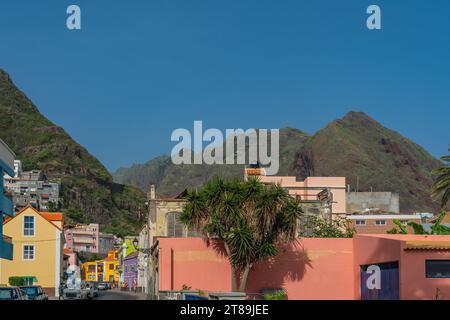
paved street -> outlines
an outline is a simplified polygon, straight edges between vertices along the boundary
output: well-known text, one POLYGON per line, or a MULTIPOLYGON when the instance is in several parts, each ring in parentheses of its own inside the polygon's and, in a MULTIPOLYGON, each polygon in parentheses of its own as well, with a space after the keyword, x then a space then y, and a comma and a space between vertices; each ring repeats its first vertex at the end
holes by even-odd
POLYGON ((144 300, 146 299, 146 295, 141 293, 134 294, 134 293, 126 291, 122 291, 115 289, 113 290, 99 291, 99 297, 98 297, 93 300, 144 300))

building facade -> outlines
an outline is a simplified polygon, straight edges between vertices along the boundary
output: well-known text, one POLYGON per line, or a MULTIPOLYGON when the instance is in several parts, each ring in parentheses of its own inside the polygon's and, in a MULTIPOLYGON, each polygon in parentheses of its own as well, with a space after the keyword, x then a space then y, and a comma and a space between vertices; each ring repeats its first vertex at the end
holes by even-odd
POLYGON ((408 222, 413 222, 421 224, 423 220, 421 215, 417 214, 354 214, 347 216, 348 225, 356 230, 357 234, 384 234, 393 229, 399 229, 395 223, 394 225, 394 220, 399 220, 402 225, 407 229, 408 233, 415 233, 412 227, 408 226, 408 222))
MULTIPOLYGON (((353 238, 299 238, 296 242, 283 246, 276 257, 255 265, 249 274, 246 291, 249 298, 260 298, 263 292, 284 290, 290 300, 450 300, 450 236, 410 235, 380 235, 357 235, 353 238), (377 285, 372 285, 374 281, 368 281, 370 277, 375 277, 377 285)), ((208 292, 231 292, 231 269, 230 264, 219 243, 209 246, 201 239, 159 238, 156 244, 156 264, 161 272, 156 274, 155 284, 156 292, 179 291, 185 286, 208 292)))
POLYGON ((40 170, 22 171, 21 160, 14 160, 14 175, 5 175, 4 178, 5 189, 9 191, 13 194, 13 199, 16 212, 29 205, 31 205, 40 211, 44 211, 57 208, 59 203, 59 183, 55 182, 47 181, 40 170))
POLYGON ((96 282, 108 282, 113 284, 118 283, 119 279, 119 271, 118 250, 112 250, 108 252, 107 257, 103 260, 91 261, 83 263, 82 268, 82 279, 87 281, 96 282))
POLYGON ((21 277, 29 279, 29 283, 42 286, 47 293, 51 296, 58 296, 58 288, 62 279, 63 271, 63 251, 64 235, 62 230, 63 224, 63 215, 60 213, 41 213, 29 205, 12 218, 6 220, 3 226, 5 231, 13 237, 14 249, 14 261, 0 260, 0 284, 7 285, 10 277, 21 277))
POLYGON ((107 254, 109 251, 114 250, 116 242, 116 239, 114 235, 100 232, 99 235, 99 246, 98 253, 101 254, 107 254))
POLYGON ((67 228, 65 231, 66 247, 76 252, 99 253, 99 224, 90 224, 88 225, 78 225, 72 228, 67 228))
POLYGON ((302 181, 298 181, 295 176, 266 176, 264 168, 254 167, 249 167, 245 169, 244 179, 248 179, 249 176, 257 177, 262 183, 269 184, 278 184, 282 187, 288 190, 290 195, 300 200, 303 208, 306 214, 328 216, 332 214, 339 215, 346 215, 346 181, 345 177, 308 177, 302 181))
POLYGON ((127 288, 132 289, 137 288, 138 284, 137 282, 138 278, 138 252, 134 252, 124 258, 124 282, 127 286, 127 288))
MULTIPOLYGON (((0 139, 0 256, 0 260, 3 259, 13 260, 13 248, 12 239, 6 235, 3 231, 3 222, 5 217, 13 217, 14 213, 13 204, 11 194, 9 194, 5 191, 3 178, 1 179, 4 175, 13 175, 14 173, 13 166, 14 168, 14 161, 15 155, 11 149, 0 139)), ((1 268, 0 271, 1 274, 1 268)))

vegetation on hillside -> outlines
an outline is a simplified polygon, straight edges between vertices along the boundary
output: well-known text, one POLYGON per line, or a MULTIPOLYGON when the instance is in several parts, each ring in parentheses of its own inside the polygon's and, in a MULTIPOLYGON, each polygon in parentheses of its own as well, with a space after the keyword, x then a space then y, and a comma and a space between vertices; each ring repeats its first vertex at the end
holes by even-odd
POLYGON ((138 224, 138 212, 144 210, 145 194, 138 188, 114 183, 111 176, 104 166, 83 147, 74 141, 62 128, 57 126, 43 116, 33 104, 13 83, 8 74, 0 69, 0 138, 6 142, 23 164, 24 170, 39 169, 43 171, 47 178, 61 183, 61 196, 62 200, 58 208, 66 212, 67 222, 71 223, 84 222, 100 222, 102 229, 117 232, 122 229, 126 232, 136 232, 138 224))

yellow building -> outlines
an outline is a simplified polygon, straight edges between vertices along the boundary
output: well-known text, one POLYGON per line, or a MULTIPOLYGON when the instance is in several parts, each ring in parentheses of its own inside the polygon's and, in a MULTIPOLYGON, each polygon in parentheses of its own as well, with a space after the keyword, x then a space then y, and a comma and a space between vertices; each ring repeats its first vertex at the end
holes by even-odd
POLYGON ((119 280, 118 268, 119 264, 117 257, 118 253, 116 249, 115 251, 109 251, 107 257, 103 260, 88 262, 83 263, 82 270, 82 278, 87 281, 98 282, 118 282, 119 280))
POLYGON ((109 251, 107 256, 104 261, 105 279, 105 281, 109 282, 113 282, 117 283, 119 280, 119 269, 118 254, 118 250, 113 250, 115 251, 109 251))
POLYGON ((9 285, 9 277, 25 277, 27 284, 40 285, 51 296, 58 296, 58 288, 62 278, 63 272, 63 243, 64 239, 62 230, 63 226, 63 213, 40 212, 30 206, 23 209, 12 218, 5 220, 3 227, 6 234, 10 235, 13 239, 13 261, 0 260, 0 285, 9 285))

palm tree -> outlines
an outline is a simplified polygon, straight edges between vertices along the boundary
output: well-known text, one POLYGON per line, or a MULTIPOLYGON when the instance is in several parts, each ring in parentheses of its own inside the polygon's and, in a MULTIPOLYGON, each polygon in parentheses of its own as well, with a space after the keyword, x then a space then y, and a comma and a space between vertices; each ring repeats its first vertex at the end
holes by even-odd
POLYGON ((180 219, 183 223, 202 232, 207 239, 215 237, 222 241, 232 268, 232 285, 233 291, 237 291, 239 283, 239 291, 245 291, 248 277, 251 268, 256 263, 277 254, 277 243, 293 241, 296 237, 298 219, 302 213, 300 202, 290 196, 286 190, 277 185, 265 185, 256 178, 251 178, 247 181, 226 181, 221 178, 217 177, 198 190, 189 190, 185 197, 187 201, 180 219))
POLYGON ((445 164, 438 168, 433 170, 433 174, 437 175, 436 179, 433 185, 432 197, 436 199, 441 198, 441 208, 445 208, 447 204, 450 199, 450 155, 441 157, 441 159, 445 164))

